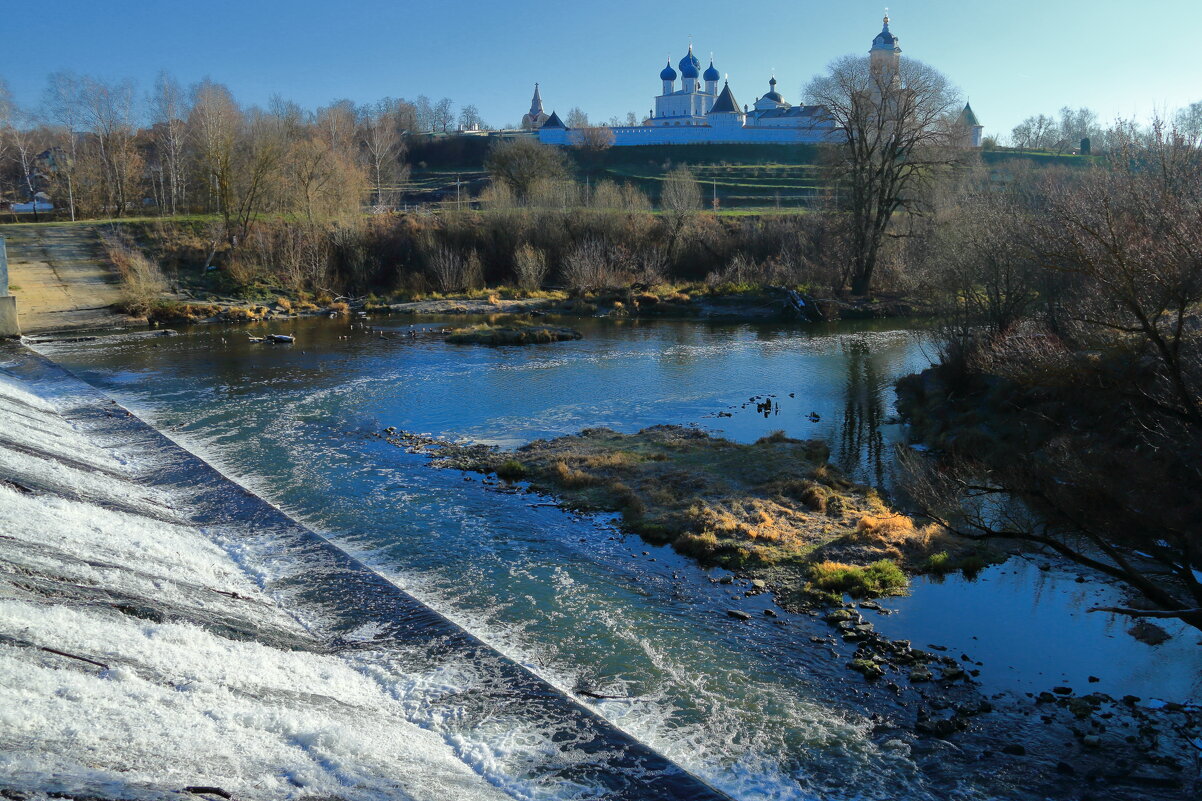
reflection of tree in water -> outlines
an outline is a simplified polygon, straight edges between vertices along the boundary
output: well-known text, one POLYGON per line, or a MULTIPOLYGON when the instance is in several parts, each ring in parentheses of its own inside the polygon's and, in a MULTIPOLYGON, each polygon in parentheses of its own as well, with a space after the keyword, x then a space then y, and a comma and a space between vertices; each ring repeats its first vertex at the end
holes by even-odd
POLYGON ((843 344, 846 367, 843 418, 841 422, 838 443, 832 455, 834 463, 847 474, 877 486, 884 487, 887 468, 885 456, 886 450, 880 427, 885 415, 884 389, 881 366, 865 338, 848 338, 843 344))

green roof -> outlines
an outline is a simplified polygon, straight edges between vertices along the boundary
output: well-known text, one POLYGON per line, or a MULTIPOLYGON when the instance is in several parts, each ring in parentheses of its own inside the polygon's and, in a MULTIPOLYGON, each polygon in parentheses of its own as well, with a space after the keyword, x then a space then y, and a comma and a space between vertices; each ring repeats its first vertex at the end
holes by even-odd
POLYGON ((971 107, 970 103, 967 103, 960 116, 960 121, 968 126, 977 126, 981 125, 977 117, 971 107))

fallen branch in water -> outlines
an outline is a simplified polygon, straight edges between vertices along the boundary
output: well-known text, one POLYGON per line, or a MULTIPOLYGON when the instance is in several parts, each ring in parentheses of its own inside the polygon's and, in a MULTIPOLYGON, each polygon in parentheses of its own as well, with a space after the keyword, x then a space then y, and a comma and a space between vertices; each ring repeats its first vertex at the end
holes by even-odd
POLYGON ((1087 612, 1106 612, 1138 618, 1155 618, 1188 620, 1193 619, 1202 619, 1202 608, 1198 608, 1174 610, 1148 610, 1120 607, 1092 607, 1087 612))
POLYGON ((46 652, 64 657, 82 661, 107 670, 109 669, 109 665, 98 661, 49 647, 43 646, 6 635, 0 635, 0 641, 7 642, 22 647, 34 648, 46 652))

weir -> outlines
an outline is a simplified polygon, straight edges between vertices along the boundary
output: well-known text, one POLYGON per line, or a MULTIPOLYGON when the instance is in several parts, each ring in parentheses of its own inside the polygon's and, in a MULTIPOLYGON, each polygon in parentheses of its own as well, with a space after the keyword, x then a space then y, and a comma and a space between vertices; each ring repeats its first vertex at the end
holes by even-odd
POLYGON ((19 336, 21 332, 17 312, 16 298, 11 295, 9 291, 8 261, 7 257, 6 238, 0 234, 0 338, 19 336))
MULTIPOLYGON (((425 605, 291 517, 235 482, 55 363, 15 343, 0 343, 0 373, 19 380, 31 393, 71 397, 71 403, 57 403, 57 414, 103 449, 106 442, 144 458, 154 468, 145 472, 140 481, 183 502, 189 522, 232 553, 268 596, 276 599, 317 637, 326 653, 372 652, 376 671, 418 669, 424 674, 469 674, 468 686, 433 688, 396 698, 410 721, 436 734, 491 783, 505 790, 506 777, 479 753, 486 748, 480 732, 540 732, 545 735, 521 754, 519 775, 509 777, 522 795, 581 795, 611 799, 718 800, 727 797, 425 605)), ((49 477, 13 469, 19 461, 0 462, 0 484, 28 493, 60 494, 49 477)), ((87 463, 22 445, 5 436, 0 438, 0 449, 63 464, 63 469, 78 470, 87 463)), ((111 496, 90 490, 86 481, 71 498, 122 513, 148 514, 111 496)), ((35 430, 45 429, 37 411, 7 397, 4 405, 11 420, 28 419, 35 430)), ((91 470, 97 483, 115 480, 100 470, 91 470)), ((236 634, 245 639, 255 628, 248 625, 236 634)))

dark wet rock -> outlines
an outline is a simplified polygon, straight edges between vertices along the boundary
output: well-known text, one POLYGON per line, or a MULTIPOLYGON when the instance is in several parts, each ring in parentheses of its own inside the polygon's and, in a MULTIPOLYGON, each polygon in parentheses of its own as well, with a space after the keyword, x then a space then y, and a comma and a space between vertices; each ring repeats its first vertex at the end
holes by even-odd
POLYGON ((726 614, 731 617, 744 621, 751 620, 753 616, 748 613, 737 609, 727 609, 726 614))
POLYGON ((1055 766, 1056 772, 1062 775, 1067 775, 1069 776, 1076 775, 1077 771, 1073 766, 1063 761, 1058 761, 1055 766))
POLYGON ((1127 630, 1127 633, 1139 641, 1152 646, 1158 645, 1170 639, 1171 635, 1164 629, 1158 625, 1146 620, 1139 620, 1127 630))
POLYGON ((767 607, 764 611, 764 615, 768 617, 775 618, 779 616, 776 611, 767 607))
POLYGON ((1002 747, 1002 752, 1009 755, 1018 756, 1025 756, 1027 752, 1025 747, 1020 744, 1007 744, 1002 747))
POLYGON ((924 667, 919 667, 910 671, 909 677, 911 682, 914 683, 928 682, 933 679, 933 675, 931 671, 924 667))
POLYGON ((914 727, 919 732, 941 738, 946 738, 956 733, 964 730, 967 726, 967 721, 957 717, 952 718, 930 719, 919 721, 914 727))
POLYGON ((944 681, 954 681, 966 678, 966 675, 964 670, 958 666, 952 667, 949 666, 942 669, 940 678, 944 681))
POLYGON ((1071 695, 1073 691, 1072 688, 1064 686, 1057 686, 1052 689, 1052 692, 1059 695, 1071 695))
POLYGON ((845 609, 837 609, 828 613, 824 618, 825 621, 832 624, 837 624, 843 622, 852 620, 853 616, 851 612, 845 609))
POLYGON ((885 675, 885 670, 881 665, 870 659, 854 659, 848 666, 852 669, 862 674, 866 679, 873 680, 885 675))

